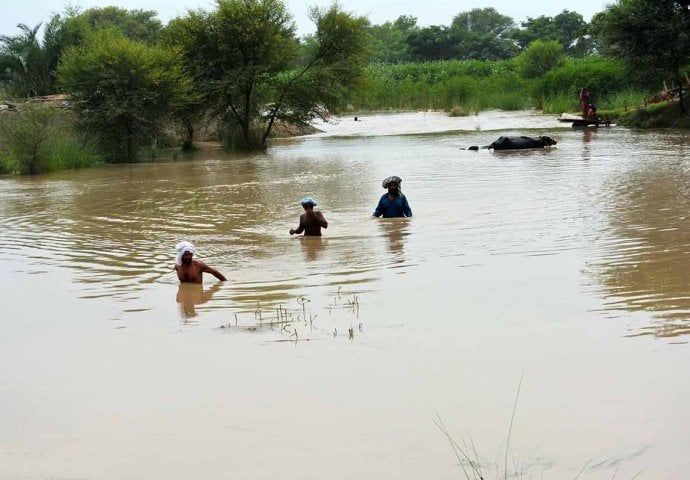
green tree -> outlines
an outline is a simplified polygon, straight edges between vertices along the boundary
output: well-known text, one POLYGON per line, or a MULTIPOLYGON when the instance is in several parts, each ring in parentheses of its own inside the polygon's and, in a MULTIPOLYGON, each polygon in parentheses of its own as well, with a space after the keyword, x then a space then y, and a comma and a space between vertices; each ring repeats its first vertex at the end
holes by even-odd
POLYGON ((104 30, 92 33, 82 45, 69 49, 64 56, 58 72, 61 83, 74 102, 80 123, 99 138, 111 161, 136 161, 138 148, 156 139, 163 123, 189 88, 189 84, 182 75, 178 56, 169 50, 130 40, 115 30, 104 30))
POLYGON ((386 22, 380 25, 372 25, 368 30, 371 36, 371 55, 370 60, 374 62, 397 63, 409 60, 408 46, 406 39, 409 34, 418 30, 416 24, 417 18, 409 16, 401 16, 393 22, 386 22))
POLYGON ((457 58, 459 54, 457 47, 457 40, 454 36, 450 28, 445 26, 429 26, 410 33, 406 39, 408 46, 408 50, 412 59, 416 61, 448 60, 457 58))
POLYGON ((50 77, 48 69, 49 62, 38 35, 41 23, 32 28, 24 24, 19 24, 20 34, 13 36, 0 36, 0 81, 5 84, 8 94, 23 97, 27 97, 52 93, 50 86, 50 77))
MULTIPOLYGON (((605 11, 598 14, 592 20, 593 32, 600 38, 606 52, 626 62, 631 71, 641 71, 650 76, 671 76, 678 85, 682 85, 681 70, 690 60, 690 2, 674 0, 620 0, 617 4, 608 6, 605 11)), ((680 105, 684 109, 682 91, 680 88, 680 105)))
POLYGON ((166 38, 181 49, 186 70, 203 95, 205 104, 216 109, 221 115, 229 139, 233 145, 245 148, 263 148, 277 120, 293 124, 304 124, 316 117, 325 118, 340 109, 353 89, 362 80, 367 52, 367 20, 342 11, 336 4, 327 9, 312 9, 312 19, 316 25, 316 33, 306 40, 301 54, 295 35, 295 25, 282 0, 218 0, 216 10, 209 12, 199 10, 171 22, 166 38))
POLYGON ((528 17, 527 21, 521 23, 522 29, 515 29, 507 35, 517 43, 520 50, 524 50, 533 42, 537 40, 546 41, 556 41, 560 43, 565 53, 574 56, 581 56, 592 53, 593 45, 589 33, 589 26, 578 12, 564 10, 554 17, 542 16, 535 18, 528 17))
POLYGON ((14 36, 0 36, 0 83, 5 83, 8 94, 20 97, 27 97, 57 93, 58 89, 56 72, 62 53, 69 47, 80 43, 87 32, 87 25, 78 19, 78 11, 69 8, 62 14, 53 15, 43 29, 43 39, 39 39, 40 24, 32 28, 22 24, 18 25, 21 33, 14 36))
POLYGON ((502 15, 493 8, 476 8, 469 11, 460 13, 454 17, 451 26, 451 31, 456 42, 456 50, 460 59, 494 60, 511 58, 515 56, 517 51, 512 41, 505 36, 510 32, 514 24, 512 17, 502 15))
POLYGON ((537 40, 531 44, 528 48, 517 57, 517 62, 522 76, 527 79, 540 77, 549 71, 557 67, 562 63, 563 57, 563 49, 560 43, 553 41, 543 41, 537 40))
POLYGON ((129 39, 143 42, 149 44, 155 43, 163 28, 161 22, 154 17, 158 14, 154 11, 137 9, 131 10, 113 6, 99 8, 94 8, 84 11, 80 16, 91 30, 101 30, 115 28, 120 31, 129 39))

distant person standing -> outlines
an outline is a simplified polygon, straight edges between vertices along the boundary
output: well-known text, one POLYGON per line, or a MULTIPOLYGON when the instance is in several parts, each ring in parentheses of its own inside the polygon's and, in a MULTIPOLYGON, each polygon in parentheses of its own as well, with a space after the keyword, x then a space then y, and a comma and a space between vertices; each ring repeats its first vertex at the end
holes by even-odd
POLYGON ((290 229, 290 235, 297 234, 304 232, 304 236, 321 236, 321 228, 328 228, 328 223, 321 212, 313 209, 317 204, 316 200, 311 197, 305 197, 300 202, 306 213, 301 214, 299 221, 299 225, 297 229, 290 229))
POLYGON ((589 106, 592 102, 591 95, 590 91, 586 88, 582 88, 579 94, 579 98, 581 105, 581 110, 583 119, 587 119, 589 114, 589 106))
POLYGON ((383 180, 382 186, 388 190, 380 199, 376 208, 372 215, 376 217, 390 218, 399 217, 412 217, 412 212, 407 199, 400 189, 402 181, 400 177, 394 176, 390 176, 383 180))

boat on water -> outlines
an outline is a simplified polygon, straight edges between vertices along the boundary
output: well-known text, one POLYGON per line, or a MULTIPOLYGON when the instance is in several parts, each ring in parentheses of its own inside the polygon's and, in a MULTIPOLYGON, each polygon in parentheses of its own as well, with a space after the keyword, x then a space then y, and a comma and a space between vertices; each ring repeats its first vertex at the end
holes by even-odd
POLYGON ((594 118, 584 118, 580 115, 576 115, 567 113, 562 113, 560 117, 558 117, 558 121, 563 122, 568 122, 572 124, 572 127, 587 127, 612 126, 611 122, 607 120, 598 117, 594 118))

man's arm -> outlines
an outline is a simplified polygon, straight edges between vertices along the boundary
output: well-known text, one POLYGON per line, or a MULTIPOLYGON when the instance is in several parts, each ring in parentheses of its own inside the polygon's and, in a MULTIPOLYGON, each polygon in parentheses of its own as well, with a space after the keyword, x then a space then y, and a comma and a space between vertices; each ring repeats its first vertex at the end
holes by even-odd
POLYGON ((304 214, 300 215, 300 220, 299 225, 297 229, 292 229, 290 230, 290 234, 301 234, 305 229, 305 215, 307 214, 304 214))
POLYGON ((412 217, 412 212, 408 202, 406 196, 403 196, 403 212, 406 217, 412 217))
POLYGON ((376 208, 372 215, 375 217, 379 217, 383 214, 384 208, 383 203, 384 199, 383 195, 378 203, 376 208))
POLYGON ((223 281, 227 281, 226 277, 220 272, 216 269, 212 267, 209 266, 203 262, 199 261, 202 267, 202 272, 209 273, 213 275, 219 280, 223 281))

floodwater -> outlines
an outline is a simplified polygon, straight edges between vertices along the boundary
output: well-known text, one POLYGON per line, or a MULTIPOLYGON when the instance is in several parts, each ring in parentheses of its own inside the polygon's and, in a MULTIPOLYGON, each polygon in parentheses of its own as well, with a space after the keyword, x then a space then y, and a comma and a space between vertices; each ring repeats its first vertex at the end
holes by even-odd
POLYGON ((274 142, 266 154, 227 156, 209 145, 197 155, 151 164, 112 166, 26 178, 0 178, 0 479, 453 479, 473 477, 466 460, 460 463, 438 423, 478 464, 484 478, 627 479, 683 479, 689 470, 690 414, 690 134, 686 131, 637 131, 623 128, 573 129, 551 117, 528 112, 490 112, 451 119, 438 113, 372 115, 321 126, 325 133, 274 142), (172 271, 175 243, 185 238, 196 244, 197 256, 226 274, 228 283, 206 276, 204 285, 179 285, 172 271), (385 220, 370 218, 388 175, 400 175, 415 217, 385 220), (463 147, 488 144, 500 135, 551 135, 559 144, 551 150, 514 152, 466 151, 463 147), (301 212, 300 197, 314 195, 330 225, 320 240, 290 237, 301 212))

